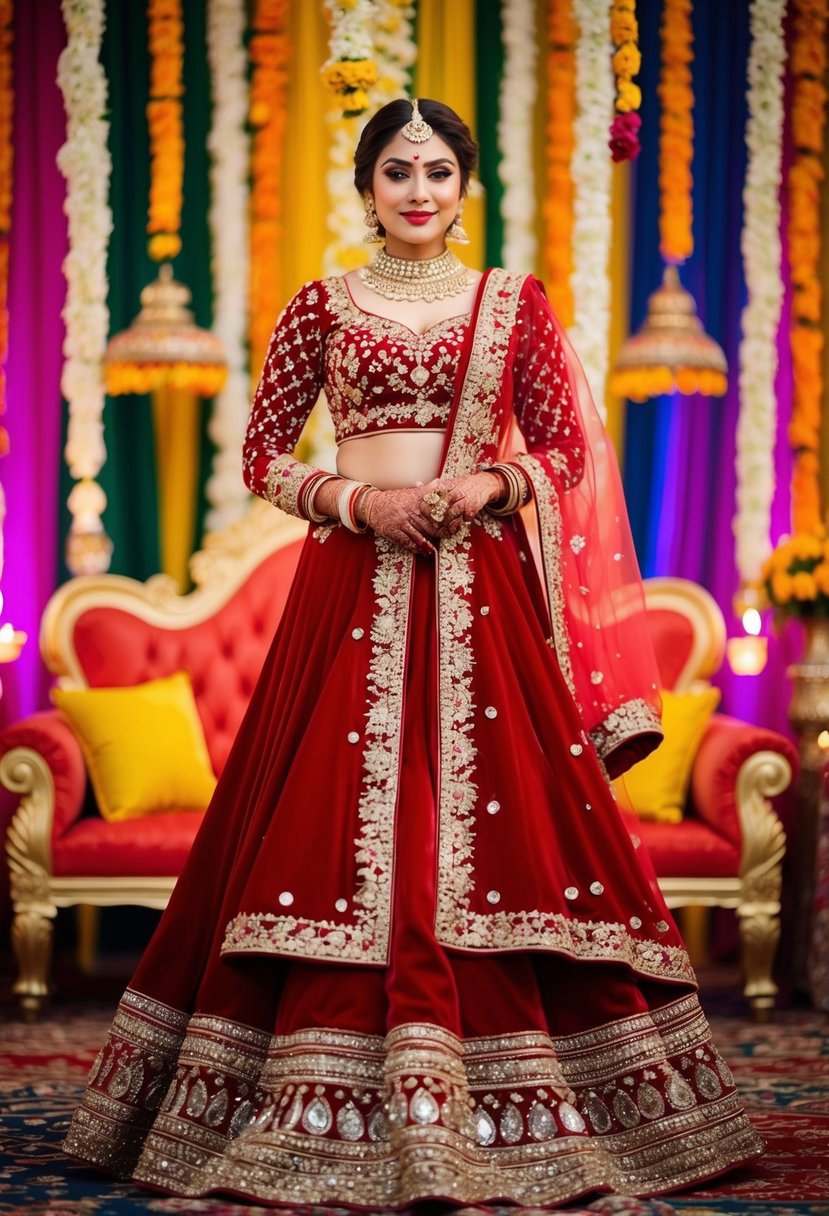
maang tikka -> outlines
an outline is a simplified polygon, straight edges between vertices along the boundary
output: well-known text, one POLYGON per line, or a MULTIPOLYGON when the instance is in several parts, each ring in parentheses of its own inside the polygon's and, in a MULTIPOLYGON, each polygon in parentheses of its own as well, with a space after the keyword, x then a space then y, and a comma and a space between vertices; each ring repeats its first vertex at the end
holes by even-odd
POLYGON ((402 128, 401 133, 404 138, 413 143, 422 143, 428 140, 434 133, 432 128, 422 117, 419 110, 418 101, 415 97, 412 101, 412 115, 410 121, 402 128))

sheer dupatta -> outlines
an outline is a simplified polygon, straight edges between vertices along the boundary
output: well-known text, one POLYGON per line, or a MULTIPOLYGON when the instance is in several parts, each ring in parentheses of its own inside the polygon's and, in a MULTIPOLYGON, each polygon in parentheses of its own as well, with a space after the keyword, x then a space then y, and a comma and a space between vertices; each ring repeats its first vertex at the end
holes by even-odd
POLYGON ((499 444, 499 458, 519 465, 532 486, 538 539, 556 653, 587 730, 610 775, 615 777, 649 753, 661 740, 658 672, 646 615, 644 591, 635 553, 614 448, 595 407, 583 370, 538 281, 529 277, 523 281, 511 366, 506 369, 504 389, 513 393, 514 417, 525 449, 516 451, 516 432, 505 409, 499 444))

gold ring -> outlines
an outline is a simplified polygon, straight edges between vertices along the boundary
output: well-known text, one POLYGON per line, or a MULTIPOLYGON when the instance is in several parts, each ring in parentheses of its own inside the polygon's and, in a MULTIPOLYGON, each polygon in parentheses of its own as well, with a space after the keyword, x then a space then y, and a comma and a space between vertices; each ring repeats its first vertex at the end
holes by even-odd
POLYGON ((429 507, 429 513, 430 517, 434 522, 439 524, 444 520, 447 509, 447 503, 441 494, 436 491, 431 491, 424 496, 423 500, 429 507))

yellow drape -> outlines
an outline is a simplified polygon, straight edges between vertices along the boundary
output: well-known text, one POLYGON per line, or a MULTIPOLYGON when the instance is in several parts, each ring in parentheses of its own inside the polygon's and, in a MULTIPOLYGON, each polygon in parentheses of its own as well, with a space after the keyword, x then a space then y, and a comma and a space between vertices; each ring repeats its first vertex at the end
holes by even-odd
POLYGON ((188 563, 194 547, 196 516, 196 487, 198 483, 200 442, 200 414, 203 407, 202 400, 186 390, 167 388, 154 393, 152 397, 158 489, 161 569, 175 580, 180 590, 186 590, 190 584, 188 563))
MULTIPOLYGON (((414 78, 416 95, 441 101, 453 109, 467 122, 474 135, 476 104, 475 10, 475 0, 419 0, 417 30, 418 52, 414 78)), ((465 202, 463 224, 470 238, 470 244, 458 250, 466 265, 481 269, 484 263, 484 203, 482 189, 478 183, 465 202)))
POLYGON ((321 276, 324 250, 328 240, 327 224, 329 204, 326 184, 329 138, 325 115, 330 103, 319 72, 328 55, 329 28, 321 3, 303 2, 290 4, 289 32, 290 54, 286 125, 282 173, 282 299, 286 302, 305 281, 321 276))

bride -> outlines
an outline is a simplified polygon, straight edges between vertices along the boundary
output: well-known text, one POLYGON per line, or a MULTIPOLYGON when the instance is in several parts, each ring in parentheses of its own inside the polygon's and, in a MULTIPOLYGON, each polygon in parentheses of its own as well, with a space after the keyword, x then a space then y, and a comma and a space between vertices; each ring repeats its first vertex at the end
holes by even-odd
POLYGON ((647 635, 642 592, 614 459, 578 364, 536 278, 496 269, 474 274, 445 244, 462 237, 461 210, 477 150, 463 121, 439 102, 396 100, 366 125, 355 155, 355 179, 370 231, 384 246, 363 270, 306 284, 277 322, 252 410, 243 459, 249 488, 311 524, 288 604, 230 758, 170 904, 121 1004, 67 1138, 67 1152, 116 1174, 183 1197, 220 1191, 267 1203, 396 1207, 422 1200, 556 1205, 588 1193, 659 1194, 713 1177, 762 1151, 699 1008, 693 971, 651 870, 617 810, 608 780, 656 747, 660 737, 658 681, 647 635), (293 454, 308 414, 324 387, 339 443, 336 474, 302 464, 293 454))

